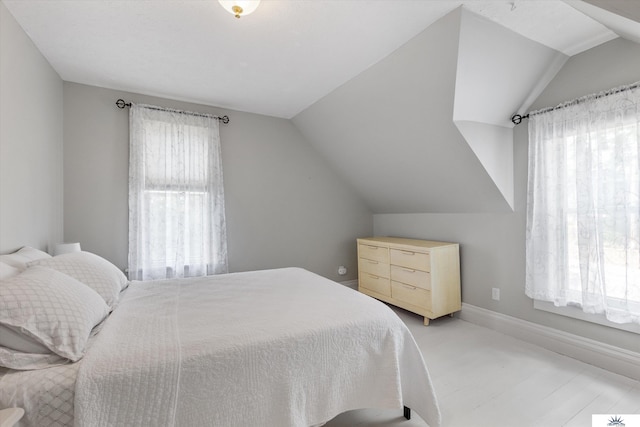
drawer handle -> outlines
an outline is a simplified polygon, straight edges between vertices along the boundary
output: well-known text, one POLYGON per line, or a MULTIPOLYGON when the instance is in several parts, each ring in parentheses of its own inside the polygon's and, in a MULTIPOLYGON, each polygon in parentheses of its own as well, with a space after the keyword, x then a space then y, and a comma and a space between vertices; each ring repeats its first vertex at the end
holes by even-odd
POLYGON ((405 250, 401 251, 404 255, 408 255, 411 256, 415 255, 415 252, 407 251, 403 251, 405 250))
POLYGON ((379 249, 379 247, 373 246, 368 246, 369 249, 375 250, 379 249))
POLYGON ((367 261, 371 264, 379 264, 379 263, 378 261, 368 260, 367 261))
POLYGON ((405 268, 403 268, 403 271, 410 273, 415 273, 416 271, 416 270, 405 268))
POLYGON ((380 278, 380 277, 375 275, 369 274, 370 278, 376 279, 376 280, 380 278))
POLYGON ((416 290, 417 288, 413 286, 407 284, 401 283, 401 285, 412 290, 416 290))

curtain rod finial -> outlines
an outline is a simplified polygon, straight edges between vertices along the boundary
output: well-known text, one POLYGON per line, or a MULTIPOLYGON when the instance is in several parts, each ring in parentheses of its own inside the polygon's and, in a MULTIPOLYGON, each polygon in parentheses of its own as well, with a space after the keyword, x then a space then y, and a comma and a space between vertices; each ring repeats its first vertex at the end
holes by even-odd
POLYGON ((511 117, 511 121, 516 125, 520 124, 521 123, 523 119, 528 117, 528 115, 523 116, 519 114, 516 114, 511 117))
POLYGON ((131 103, 127 103, 122 99, 118 99, 116 102, 117 107, 121 109, 123 109, 126 107, 131 107, 131 103))

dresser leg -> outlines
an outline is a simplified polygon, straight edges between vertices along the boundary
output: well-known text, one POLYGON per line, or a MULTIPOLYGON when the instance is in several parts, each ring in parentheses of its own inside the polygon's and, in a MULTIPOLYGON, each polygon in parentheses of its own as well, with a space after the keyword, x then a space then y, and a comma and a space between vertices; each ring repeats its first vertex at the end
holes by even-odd
POLYGON ((429 325, 430 319, 428 317, 424 317, 424 325, 427 326, 429 325))

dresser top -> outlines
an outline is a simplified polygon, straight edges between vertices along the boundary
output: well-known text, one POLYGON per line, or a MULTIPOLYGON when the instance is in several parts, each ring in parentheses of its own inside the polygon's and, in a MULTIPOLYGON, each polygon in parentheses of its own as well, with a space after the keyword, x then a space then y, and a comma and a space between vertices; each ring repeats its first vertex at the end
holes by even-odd
POLYGON ((356 240, 359 242, 373 242, 382 243, 401 246, 403 245, 416 247, 429 248, 433 248, 449 246, 453 245, 458 246, 458 243, 446 242, 424 240, 393 237, 370 237, 366 238, 360 238, 356 240))

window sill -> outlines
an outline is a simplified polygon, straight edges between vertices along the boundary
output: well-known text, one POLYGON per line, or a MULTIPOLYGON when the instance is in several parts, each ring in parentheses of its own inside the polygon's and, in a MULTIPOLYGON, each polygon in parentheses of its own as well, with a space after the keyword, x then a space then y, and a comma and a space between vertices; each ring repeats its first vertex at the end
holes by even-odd
POLYGON ((575 307, 556 307, 553 303, 544 301, 534 300, 534 308, 540 310, 581 320, 606 326, 638 334, 640 334, 640 325, 633 323, 621 324, 610 322, 602 315, 598 315, 586 313, 575 307))

